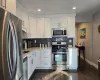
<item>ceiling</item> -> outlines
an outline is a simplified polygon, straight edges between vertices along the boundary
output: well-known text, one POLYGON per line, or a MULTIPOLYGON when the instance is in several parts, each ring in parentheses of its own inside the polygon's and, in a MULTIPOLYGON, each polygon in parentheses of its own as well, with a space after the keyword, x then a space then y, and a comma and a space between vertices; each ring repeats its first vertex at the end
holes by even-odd
POLYGON ((18 0, 23 7, 26 8, 27 11, 33 14, 40 14, 44 15, 49 14, 65 14, 68 13, 66 14, 72 13, 76 13, 89 12, 93 13, 94 12, 98 9, 100 4, 100 0, 18 0), (39 12, 37 11, 37 9, 41 9, 43 11, 39 12), (72 9, 75 5, 77 9, 75 10, 72 9))

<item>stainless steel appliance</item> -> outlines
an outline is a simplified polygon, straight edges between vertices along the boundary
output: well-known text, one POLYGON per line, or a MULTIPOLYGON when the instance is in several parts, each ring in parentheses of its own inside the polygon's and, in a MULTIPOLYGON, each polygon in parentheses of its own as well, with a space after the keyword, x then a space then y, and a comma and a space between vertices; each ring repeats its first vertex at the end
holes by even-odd
POLYGON ((66 28, 52 28, 52 36, 67 36, 67 32, 66 28))
MULTIPOLYGON (((67 44, 61 44, 61 42, 56 43, 58 44, 55 43, 55 44, 52 42, 53 43, 52 47, 53 61, 52 66, 53 64, 53 69, 55 70, 59 69, 60 70, 67 70, 67 60, 68 62, 67 57, 68 53, 67 44)), ((65 43, 67 42, 62 42, 65 43)))
POLYGON ((22 61, 21 48, 21 31, 22 21, 15 16, 5 10, 1 8, 0 9, 0 80, 23 80, 23 70, 22 63, 23 65, 22 61))
POLYGON ((68 48, 67 43, 68 40, 67 35, 67 30, 66 29, 62 29, 61 27, 61 29, 55 28, 51 30, 53 31, 52 41, 52 55, 53 59, 52 64, 54 70, 67 70, 67 59, 68 51, 67 46, 68 48))

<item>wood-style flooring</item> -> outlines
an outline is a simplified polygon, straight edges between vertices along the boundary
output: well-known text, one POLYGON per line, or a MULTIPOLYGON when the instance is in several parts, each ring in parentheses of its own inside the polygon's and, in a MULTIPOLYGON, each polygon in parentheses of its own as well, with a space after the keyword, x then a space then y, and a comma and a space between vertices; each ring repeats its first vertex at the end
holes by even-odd
POLYGON ((50 71, 52 70, 48 71, 41 71, 41 70, 36 73, 31 77, 33 78, 29 80, 100 80, 100 76, 98 76, 98 70, 97 70, 93 67, 87 63, 82 60, 81 59, 80 66, 77 72, 73 71, 50 71))

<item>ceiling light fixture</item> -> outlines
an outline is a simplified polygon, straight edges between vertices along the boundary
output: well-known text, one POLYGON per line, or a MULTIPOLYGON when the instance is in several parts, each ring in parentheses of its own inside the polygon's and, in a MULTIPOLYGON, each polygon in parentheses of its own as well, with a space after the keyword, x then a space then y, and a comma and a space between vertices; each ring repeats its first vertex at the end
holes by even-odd
POLYGON ((36 10, 40 12, 42 10, 40 9, 36 10))
POLYGON ((75 8, 77 7, 73 7, 73 10, 77 9, 75 8))

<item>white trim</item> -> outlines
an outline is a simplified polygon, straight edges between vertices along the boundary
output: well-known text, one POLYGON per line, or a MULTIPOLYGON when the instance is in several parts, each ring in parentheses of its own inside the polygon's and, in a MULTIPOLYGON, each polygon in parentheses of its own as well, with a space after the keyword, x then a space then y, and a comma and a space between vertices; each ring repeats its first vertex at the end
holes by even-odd
MULTIPOLYGON (((94 63, 85 58, 86 62, 91 65, 97 69, 98 69, 98 65, 97 65, 94 63)), ((84 59, 83 56, 79 56, 83 59, 84 59)))

